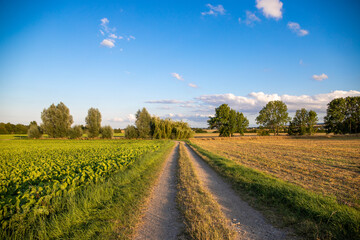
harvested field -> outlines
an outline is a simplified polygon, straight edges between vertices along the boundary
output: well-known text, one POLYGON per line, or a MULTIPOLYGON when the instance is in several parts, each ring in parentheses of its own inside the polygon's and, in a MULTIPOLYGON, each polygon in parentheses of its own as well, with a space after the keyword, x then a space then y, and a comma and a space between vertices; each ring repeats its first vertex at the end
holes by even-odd
POLYGON ((232 160, 243 165, 263 171, 281 179, 294 183, 309 190, 329 196, 335 196, 338 202, 350 206, 360 210, 360 138, 356 137, 334 137, 330 138, 322 137, 293 138, 289 137, 246 137, 242 138, 227 139, 219 138, 215 140, 203 139, 192 139, 191 141, 202 148, 232 160))

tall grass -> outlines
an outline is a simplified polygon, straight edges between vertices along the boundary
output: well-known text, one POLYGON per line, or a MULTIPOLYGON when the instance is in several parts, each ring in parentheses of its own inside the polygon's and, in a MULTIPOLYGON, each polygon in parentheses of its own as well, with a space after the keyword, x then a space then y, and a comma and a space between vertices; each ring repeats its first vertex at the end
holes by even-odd
POLYGON ((235 238, 235 234, 234 230, 230 228, 229 223, 221 211, 219 206, 208 191, 203 188, 199 181, 196 173, 195 173, 193 165, 187 154, 183 142, 180 146, 179 168, 178 173, 178 190, 177 201, 185 220, 186 230, 187 235, 192 239, 205 240, 220 240, 233 239, 235 238))
POLYGON ((141 211, 141 207, 145 198, 149 193, 152 184, 158 176, 164 161, 171 150, 175 142, 166 141, 162 149, 147 155, 141 157, 124 171, 116 173, 101 183, 93 184, 87 186, 75 193, 56 199, 53 204, 57 211, 53 215, 39 218, 35 217, 24 220, 21 225, 9 232, 0 232, 0 239, 129 239, 134 232, 134 228, 139 218, 141 211))
POLYGON ((339 204, 334 198, 323 196, 306 190, 301 187, 295 185, 273 177, 268 174, 240 165, 232 161, 205 150, 190 142, 188 143, 204 158, 206 162, 230 182, 235 189, 241 192, 249 195, 255 197, 257 203, 271 207, 282 217, 286 224, 291 225, 300 233, 308 238, 317 239, 360 239, 360 212, 355 209, 348 206, 339 204))

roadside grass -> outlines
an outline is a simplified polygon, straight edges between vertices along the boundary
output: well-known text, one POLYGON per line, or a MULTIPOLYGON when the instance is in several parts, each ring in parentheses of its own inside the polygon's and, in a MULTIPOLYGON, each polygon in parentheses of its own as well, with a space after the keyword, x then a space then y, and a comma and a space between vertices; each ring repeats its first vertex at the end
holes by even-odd
POLYGON ((336 199, 311 192, 301 187, 274 177, 270 175, 254 169, 244 166, 206 150, 189 141, 189 145, 204 158, 204 160, 231 183, 234 189, 238 190, 242 194, 250 196, 255 200, 251 204, 270 212, 274 211, 276 215, 280 218, 284 226, 290 226, 300 235, 310 239, 360 239, 360 212, 355 209, 345 205, 339 204, 336 199))
POLYGON ((179 167, 178 174, 178 189, 177 202, 180 209, 184 216, 187 235, 192 239, 206 240, 209 239, 219 240, 226 239, 235 239, 235 233, 233 229, 231 229, 229 224, 220 209, 220 207, 216 201, 212 197, 210 193, 202 187, 194 170, 194 167, 187 154, 183 142, 180 145, 179 167))
POLYGON ((175 143, 171 141, 165 141, 163 148, 155 152, 140 157, 135 163, 131 165, 123 172, 116 173, 101 183, 88 185, 81 190, 57 199, 53 203, 56 213, 47 217, 35 217, 23 220, 21 225, 9 235, 5 233, 0 234, 5 239, 129 239, 134 233, 135 226, 139 219, 141 212, 141 208, 145 199, 149 195, 152 184, 158 176, 164 161, 171 151, 175 143))

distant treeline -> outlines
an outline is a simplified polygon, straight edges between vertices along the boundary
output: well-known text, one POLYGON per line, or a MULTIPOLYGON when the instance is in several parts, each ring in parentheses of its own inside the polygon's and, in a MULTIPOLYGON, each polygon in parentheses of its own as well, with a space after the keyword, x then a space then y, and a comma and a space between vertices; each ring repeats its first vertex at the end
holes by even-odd
MULTIPOLYGON (((353 134, 360 133, 360 97, 348 97, 344 98, 337 98, 328 103, 327 114, 324 119, 324 126, 317 125, 318 119, 316 111, 311 110, 309 111, 304 108, 297 110, 292 120, 288 115, 287 106, 283 101, 269 101, 261 110, 256 118, 256 123, 260 126, 256 131, 258 135, 270 135, 270 132, 277 136, 281 132, 286 132, 290 135, 311 135, 318 131, 337 134, 353 134)), ((239 132, 243 134, 248 125, 248 120, 242 113, 236 112, 226 104, 221 104, 215 111, 215 116, 209 118, 208 123, 211 129, 216 128, 220 136, 225 137, 233 136, 233 133, 239 132)))
POLYGON ((136 115, 136 119, 135 126, 131 125, 127 126, 125 130, 125 137, 130 139, 139 138, 167 139, 187 139, 193 136, 194 132, 187 123, 180 121, 174 121, 170 119, 161 119, 156 116, 151 116, 145 108, 140 111, 139 109, 136 115))
POLYGON ((0 125, 0 134, 26 134, 29 128, 29 125, 17 124, 5 123, 1 122, 0 125))

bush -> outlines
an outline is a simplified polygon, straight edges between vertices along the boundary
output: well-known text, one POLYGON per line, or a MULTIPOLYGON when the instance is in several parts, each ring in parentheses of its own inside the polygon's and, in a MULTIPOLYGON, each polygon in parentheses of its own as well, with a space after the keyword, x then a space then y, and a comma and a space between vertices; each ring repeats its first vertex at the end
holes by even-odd
POLYGON ((75 126, 70 129, 68 134, 70 139, 74 139, 81 138, 83 134, 83 131, 81 126, 79 125, 77 125, 75 126))
POLYGON ((34 125, 30 125, 30 127, 27 133, 28 137, 33 139, 37 139, 41 138, 42 134, 42 133, 37 125, 33 124, 34 125))
POLYGON ((261 128, 257 131, 257 135, 262 136, 270 136, 270 131, 263 128, 261 128))
POLYGON ((101 138, 106 139, 111 139, 113 137, 114 133, 114 131, 111 126, 105 126, 101 128, 101 138))
POLYGON ((132 126, 128 125, 125 129, 125 138, 131 139, 138 138, 139 136, 139 134, 137 128, 134 126, 132 126))

